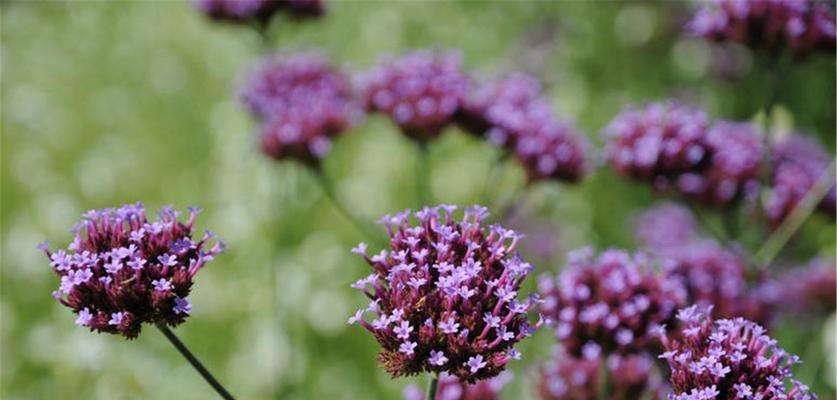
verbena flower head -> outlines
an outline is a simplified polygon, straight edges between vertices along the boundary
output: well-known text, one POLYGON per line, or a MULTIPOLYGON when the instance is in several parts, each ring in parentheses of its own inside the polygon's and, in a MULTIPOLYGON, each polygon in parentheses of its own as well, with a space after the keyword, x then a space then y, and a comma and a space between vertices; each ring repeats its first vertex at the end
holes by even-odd
POLYGON ((670 101, 663 103, 652 103, 640 108, 628 107, 616 116, 603 131, 606 141, 605 151, 609 161, 615 170, 624 175, 653 183, 658 190, 668 189, 681 174, 697 170, 708 161, 708 150, 704 140, 709 124, 709 119, 704 111, 685 104, 670 101))
POLYGON ((778 346, 777 341, 769 337, 761 326, 742 318, 712 320, 708 311, 695 305, 680 311, 678 315, 681 325, 679 331, 662 337, 666 351, 658 357, 665 359, 671 369, 671 384, 674 392, 668 397, 673 400, 727 399, 816 399, 804 384, 794 380, 790 371, 791 366, 799 362, 799 358, 791 355, 778 346), (791 382, 788 389, 787 380, 791 382))
MULTIPOLYGON (((817 143, 800 134, 795 134, 781 140, 771 147, 771 161, 772 165, 771 182, 771 187, 764 204, 765 213, 771 224, 775 226, 782 222, 794 209, 822 175, 827 172, 832 157, 817 143)), ((835 202, 837 202, 837 189, 833 185, 818 206, 819 210, 833 217, 835 213, 835 202)))
POLYGON ((797 55, 804 55, 815 50, 822 50, 833 52, 835 47, 835 20, 833 6, 829 6, 828 2, 811 0, 775 0, 755 1, 717 0, 701 6, 687 25, 687 29, 691 34, 720 42, 729 41, 742 43, 754 48, 762 48, 772 51, 788 50, 797 55))
POLYGON ((461 68, 459 57, 453 53, 418 50, 394 60, 383 61, 379 66, 359 77, 359 85, 365 105, 367 109, 381 112, 388 115, 402 130, 410 138, 421 141, 426 141, 437 137, 448 124, 452 123, 454 117, 463 105, 470 86, 470 80, 461 68))
POLYGON ((635 220, 635 235, 639 243, 654 250, 660 250, 688 243, 697 238, 697 224, 693 214, 688 208, 672 202, 661 202, 640 213, 635 220))
POLYGON ((361 325, 375 336, 382 348, 378 358, 386 370, 395 377, 426 372, 444 372, 469 382, 492 377, 503 371, 507 363, 520 355, 512 346, 533 332, 544 323, 542 319, 532 326, 526 317, 539 300, 534 294, 524 301, 516 300, 520 284, 534 268, 513 251, 522 235, 495 225, 486 228, 484 221, 488 214, 486 208, 475 206, 466 208, 462 219, 454 219, 455 206, 443 205, 414 212, 415 223, 411 222, 409 210, 381 220, 390 236, 390 249, 367 256, 367 246, 362 243, 352 251, 361 255, 375 272, 352 285, 372 300, 367 308, 359 310, 348 322, 361 325))
MULTIPOLYGON (((510 371, 504 371, 497 376, 493 378, 472 383, 464 382, 454 376, 443 373, 439 378, 438 386, 436 396, 436 400, 498 400, 500 392, 505 385, 512 379, 513 375, 510 371)), ((410 385, 403 391, 403 398, 406 400, 426 400, 425 392, 422 389, 415 385, 410 385)))
POLYGON ((756 127, 749 123, 737 123, 718 121, 710 128, 703 139, 709 156, 707 167, 687 172, 678 177, 677 188, 680 192, 719 207, 726 205, 737 199, 753 199, 758 193, 758 180, 764 156, 764 148, 756 127))
POLYGON ((270 58, 255 69, 241 93, 242 102, 261 122, 261 139, 263 152, 277 160, 291 158, 307 163, 317 163, 331 148, 331 138, 352 127, 362 117, 362 110, 352 99, 351 87, 343 75, 331 65, 326 57, 315 53, 304 53, 290 56, 280 55, 270 58))
POLYGON ((552 119, 548 119, 535 129, 522 131, 517 137, 514 152, 516 158, 522 165, 526 172, 528 181, 532 182, 547 179, 557 179, 572 182, 579 180, 585 174, 585 150, 584 142, 580 140, 581 136, 570 124, 552 119))
POLYGON ((539 369, 538 391, 542 400, 588 400, 600 398, 602 366, 603 360, 607 378, 609 394, 607 398, 614 400, 625 400, 643 398, 657 399, 661 397, 657 393, 661 385, 659 378, 653 372, 654 362, 648 354, 623 355, 612 354, 606 357, 601 354, 601 350, 595 343, 586 346, 582 356, 575 357, 558 348, 553 351, 553 358, 539 369))
POLYGON ((817 257, 805 264, 782 273, 778 279, 780 298, 786 300, 778 303, 784 310, 795 315, 826 315, 834 312, 837 307, 837 266, 835 266, 835 260, 821 257, 817 257))
POLYGON ((208 231, 197 241, 192 240, 192 227, 199 210, 190 207, 188 221, 178 221, 179 213, 168 206, 160 210, 158 221, 148 222, 142 203, 132 205, 125 205, 117 209, 91 210, 85 213, 83 221, 74 227, 75 238, 66 249, 50 252, 46 243, 41 246, 51 261, 51 266, 60 279, 60 288, 52 293, 58 301, 78 314, 75 325, 88 327, 93 331, 119 334, 131 339, 140 333, 142 323, 151 323, 178 326, 189 316, 192 307, 188 299, 195 275, 203 266, 224 249, 222 241, 209 246, 214 234, 208 231))
POLYGON ((270 19, 280 8, 281 2, 277 0, 195 0, 194 3, 196 8, 210 18, 215 20, 236 23, 254 23, 262 25, 266 24, 270 19))
POLYGON ((671 320, 676 309, 683 304, 686 294, 682 286, 674 280, 659 276, 650 267, 650 261, 640 254, 632 255, 622 250, 607 250, 595 258, 591 249, 581 249, 570 254, 568 265, 556 279, 544 274, 539 281, 539 289, 544 298, 543 311, 555 324, 557 336, 571 356, 580 357, 586 345, 597 345, 606 353, 633 353, 652 348, 655 344, 656 334, 660 327, 671 320))

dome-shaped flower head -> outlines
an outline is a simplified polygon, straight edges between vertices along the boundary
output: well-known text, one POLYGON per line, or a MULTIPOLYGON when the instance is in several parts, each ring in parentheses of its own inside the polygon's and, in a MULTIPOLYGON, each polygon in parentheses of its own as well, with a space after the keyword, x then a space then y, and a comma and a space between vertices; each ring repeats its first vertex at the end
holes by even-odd
POLYGON ((288 56, 277 55, 260 64, 251 75, 241 94, 242 102, 261 122, 261 139, 263 151, 276 160, 291 158, 307 163, 316 163, 330 150, 332 137, 352 127, 362 115, 362 110, 352 99, 350 87, 344 76, 331 65, 326 57, 312 52, 288 56))
POLYGON ((778 280, 780 294, 779 297, 785 300, 778 304, 786 311, 796 314, 813 314, 826 315, 834 312, 837 307, 837 267, 834 259, 817 257, 802 266, 791 269, 781 274, 778 280))
MULTIPOLYGON (((764 204, 765 213, 771 225, 776 226, 787 217, 822 176, 822 174, 827 173, 832 157, 817 143, 797 133, 781 140, 771 147, 771 161, 772 165, 771 182, 771 187, 764 204)), ((833 217, 835 213, 835 202, 837 202, 837 189, 833 185, 818 206, 818 209, 833 217)))
POLYGON ((512 346, 542 325, 542 318, 533 327, 526 316, 539 300, 533 295, 523 302, 516 300, 521 283, 534 268, 513 251, 522 235, 495 225, 484 227, 487 209, 477 206, 466 208, 461 221, 453 218, 454 206, 442 206, 424 209, 414 214, 416 224, 411 223, 409 210, 392 217, 386 215, 382 220, 391 239, 390 249, 368 256, 363 242, 354 251, 362 256, 375 272, 352 285, 372 300, 368 308, 359 310, 348 322, 359 324, 373 334, 382 347, 379 359, 385 369, 395 377, 423 372, 445 372, 467 382, 494 377, 502 371, 510 360, 518 358, 519 354, 512 346))
POLYGON ((60 279, 60 287, 52 294, 58 301, 78 314, 75 325, 88 327, 93 331, 119 334, 131 339, 140 333, 142 323, 151 323, 178 326, 189 316, 192 306, 187 299, 196 273, 217 254, 223 251, 223 242, 209 244, 213 236, 208 230, 199 241, 192 240, 192 228, 199 209, 190 208, 188 221, 178 221, 179 212, 167 207, 160 210, 158 221, 148 222, 142 203, 132 205, 125 205, 117 209, 92 210, 85 213, 83 221, 74 228, 75 237, 66 250, 50 252, 46 243, 42 247, 51 261, 51 266, 60 279))
POLYGON ((609 390, 607 398, 614 400, 625 400, 643 398, 658 399, 657 389, 662 385, 659 378, 653 374, 653 361, 649 355, 645 354, 624 355, 612 354, 606 357, 605 370, 608 384, 605 388, 600 383, 603 356, 599 347, 592 343, 584 347, 582 356, 575 357, 558 348, 553 351, 553 358, 539 369, 538 391, 541 399, 546 400, 591 400, 601 398, 600 393, 603 389, 609 390))
POLYGON ((499 145, 504 145, 509 142, 506 137, 515 135, 526 126, 526 120, 539 114, 543 115, 551 113, 550 107, 542 98, 542 89, 540 83, 531 76, 521 73, 512 73, 501 78, 487 83, 475 89, 466 100, 458 118, 461 125, 469 132, 478 136, 496 136, 492 140, 499 145), (503 132, 492 132, 498 130, 503 132))
POLYGON ((708 158, 708 150, 704 140, 709 124, 706 112, 691 106, 671 101, 663 103, 651 103, 641 108, 629 107, 618 114, 603 131, 606 141, 605 150, 607 158, 614 169, 621 174, 653 183, 658 190, 664 190, 671 186, 676 178, 682 174, 699 170, 708 158))
POLYGON ((764 156, 764 146, 755 126, 749 123, 735 123, 723 121, 715 123, 707 132, 704 141, 709 157, 705 168, 682 174, 677 180, 677 189, 685 194, 717 207, 722 207, 738 199, 753 199, 758 193, 758 180, 764 156))
POLYGON ((281 2, 277 0, 195 0, 194 3, 196 8, 210 18, 215 20, 233 23, 255 23, 261 25, 266 25, 269 20, 280 8, 281 2))
POLYGON ((385 61, 375 68, 359 77, 358 83, 364 103, 368 110, 385 113, 399 126, 406 135, 415 140, 426 141, 437 137, 448 124, 452 123, 454 117, 463 105, 470 86, 470 78, 462 71, 459 57, 455 54, 425 50, 419 50, 405 55, 398 59, 385 61))
POLYGON ((790 355, 780 347, 775 340, 766 335, 765 329, 756 323, 739 318, 713 320, 706 309, 694 305, 678 312, 681 327, 678 331, 662 336, 665 352, 658 357, 666 360, 671 370, 671 384, 674 392, 668 397, 673 400, 721 399, 788 399, 792 400, 815 399, 806 386, 792 379, 790 367, 799 362, 798 357, 790 355), (793 383, 789 386, 784 383, 788 380, 793 383))
POLYGON ((532 182, 547 179, 557 179, 572 182, 579 180, 585 174, 585 147, 581 137, 571 125, 551 118, 535 129, 521 131, 517 137, 514 152, 515 157, 525 169, 528 181, 532 182))
POLYGON ((683 304, 686 294, 681 285, 674 280, 659 276, 650 267, 650 261, 640 254, 632 255, 622 250, 609 250, 594 258, 592 250, 583 249, 570 253, 568 265, 556 279, 544 274, 539 281, 539 289, 544 298, 542 310, 555 324, 557 336, 569 354, 576 357, 581 356, 586 345, 591 344, 599 346, 606 353, 633 353, 653 348, 659 328, 671 320, 676 309, 683 304))
POLYGON ((656 205, 641 212, 635 219, 635 235, 639 243, 644 246, 656 251, 689 243, 697 238, 697 224, 693 214, 688 208, 672 202, 661 202, 656 205))
MULTIPOLYGON (((475 383, 470 383, 464 382, 454 376, 444 373, 440 375, 435 400, 498 400, 500 392, 505 385, 512 379, 513 375, 510 371, 504 371, 493 378, 479 381, 475 383)), ((416 385, 410 385, 403 391, 403 398, 406 400, 425 400, 426 398, 424 391, 416 385)))
POLYGON ((691 34, 720 42, 729 41, 742 43, 753 48, 762 48, 772 51, 779 51, 786 48, 796 55, 804 55, 815 50, 822 50, 833 52, 835 48, 835 21, 833 3, 814 0, 775 0, 755 1, 717 0, 701 6, 687 25, 687 29, 691 34))

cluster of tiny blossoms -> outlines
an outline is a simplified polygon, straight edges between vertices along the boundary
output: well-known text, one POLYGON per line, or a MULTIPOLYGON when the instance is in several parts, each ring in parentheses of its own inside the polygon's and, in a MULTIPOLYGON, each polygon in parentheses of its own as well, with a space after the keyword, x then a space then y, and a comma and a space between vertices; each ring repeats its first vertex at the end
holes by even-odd
POLYGON ((324 0, 195 0, 194 3, 196 8, 210 18, 215 20, 241 24, 254 23, 264 27, 277 12, 284 10, 293 16, 319 16, 325 12, 324 0))
POLYGON ((315 165, 331 148, 331 138, 350 128, 362 117, 362 110, 353 100, 350 85, 342 74, 329 64, 328 59, 320 54, 304 53, 290 56, 278 55, 269 59, 255 69, 241 93, 242 102, 261 123, 261 143, 263 151, 271 157, 278 160, 289 158, 315 165))
POLYGON ((632 353, 653 349, 659 329, 673 318, 674 311, 685 302, 686 292, 676 280, 663 278, 650 269, 649 260, 640 254, 632 255, 622 250, 607 250, 594 259, 592 250, 588 248, 572 252, 569 256, 569 264, 556 279, 544 274, 539 281, 539 290, 544 297, 542 310, 555 324, 557 336, 569 354, 576 357, 582 356, 587 345, 595 345, 607 353, 632 353))
MULTIPOLYGON (((800 134, 796 134, 780 140, 771 147, 770 154, 772 169, 770 190, 765 199, 764 205, 765 213, 770 223, 775 226, 782 222, 793 210, 807 193, 823 175, 828 172, 831 156, 817 143, 800 134)), ((837 200, 837 189, 833 185, 818 206, 819 210, 833 217, 835 213, 835 204, 837 200)))
POLYGON ((462 71, 459 57, 452 53, 436 52, 429 50, 419 50, 405 55, 398 59, 385 61, 375 68, 359 76, 358 83, 363 102, 368 110, 381 112, 390 116, 408 137, 421 141, 426 141, 437 137, 446 126, 454 122, 454 118, 461 108, 470 88, 470 78, 462 71))
POLYGON ((658 377, 653 374, 653 359, 647 354, 624 355, 612 354, 604 358, 599 347, 592 343, 585 346, 582 357, 573 357, 557 347, 554 351, 552 359, 541 367, 537 390, 542 400, 586 400, 599 398, 599 393, 602 388, 600 382, 601 366, 604 361, 609 400, 626 400, 642 398, 651 399, 661 399, 661 383, 658 377))
MULTIPOLYGON (((470 383, 464 382, 454 376, 443 374, 440 375, 435 400, 498 400, 500 392, 505 385, 513 378, 513 374, 508 371, 504 371, 493 378, 470 383)), ((404 400, 426 400, 425 392, 416 385, 410 385, 404 390, 403 395, 404 400)))
POLYGON ((517 73, 510 75, 481 87, 468 99, 459 118, 461 123, 465 129, 477 135, 485 136, 489 141, 512 152, 524 168, 530 181, 552 178, 575 182, 584 174, 585 166, 584 146, 574 128, 569 124, 558 120, 554 115, 550 105, 542 96, 541 88, 536 80, 526 75, 517 73))
POLYGON ((741 198, 752 199, 758 192, 758 178, 764 151, 757 130, 752 124, 718 121, 711 126, 705 112, 693 107, 673 102, 650 104, 640 109, 631 107, 618 114, 603 131, 607 141, 605 151, 610 163, 619 173, 652 183, 656 190, 664 190, 673 187, 685 195, 715 206, 721 207, 741 198))
POLYGON ((721 42, 730 41, 742 43, 754 48, 763 48, 773 51, 779 51, 787 48, 795 55, 804 55, 815 50, 822 50, 833 52, 835 48, 835 25, 834 9, 825 2, 813 0, 767 0, 759 1, 717 0, 700 8, 686 27, 692 34, 711 40, 721 42))
POLYGON ((512 346, 542 325, 542 317, 534 326, 529 323, 527 315, 539 301, 534 295, 522 303, 516 299, 520 284, 534 268, 513 251, 522 235, 495 225, 486 228, 483 223, 488 211, 480 206, 467 207, 461 220, 453 219, 454 206, 442 205, 413 213, 418 224, 411 224, 409 210, 394 216, 385 216, 382 220, 391 239, 389 251, 383 249, 379 254, 367 255, 367 246, 361 242, 353 251, 362 256, 375 272, 352 285, 371 299, 371 303, 348 320, 350 324, 359 324, 373 334, 382 347, 379 359, 386 370, 394 376, 410 375, 424 371, 450 374, 469 382, 493 377, 502 371, 510 360, 518 358, 519 354, 512 346), (367 314, 373 314, 373 320, 367 321, 367 314))
POLYGON ((191 238, 192 228, 199 209, 189 209, 189 219, 185 222, 178 221, 178 212, 168 207, 161 209, 158 221, 148 222, 142 203, 132 205, 125 205, 117 209, 92 210, 84 214, 84 220, 74 227, 75 237, 66 250, 50 252, 46 243, 42 247, 51 261, 51 266, 60 279, 60 287, 52 294, 58 301, 78 314, 75 325, 86 326, 95 331, 119 334, 131 339, 140 333, 142 323, 154 323, 174 326, 184 322, 192 307, 187 299, 196 273, 217 254, 223 251, 223 242, 218 242, 208 249, 208 242, 213 236, 209 231, 197 242, 191 238))
POLYGON ((680 311, 677 316, 681 323, 681 328, 676 332, 661 337, 666 351, 658 357, 666 360, 671 370, 671 384, 674 392, 668 397, 673 400, 748 399, 787 399, 792 400, 815 399, 806 386, 792 379, 790 367, 799 362, 798 357, 790 355, 778 346, 776 341, 765 334, 765 329, 759 325, 741 318, 712 320, 708 311, 695 305, 680 311), (788 390, 785 380, 791 380, 792 384, 788 390))

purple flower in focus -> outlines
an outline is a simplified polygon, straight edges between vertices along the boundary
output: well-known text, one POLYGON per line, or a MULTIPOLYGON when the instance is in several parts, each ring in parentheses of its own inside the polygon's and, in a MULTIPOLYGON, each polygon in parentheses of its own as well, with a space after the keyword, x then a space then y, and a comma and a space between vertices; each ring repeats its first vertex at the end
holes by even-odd
POLYGON ((331 66, 327 58, 314 52, 288 56, 277 55, 260 64, 251 75, 241 94, 242 102, 261 123, 261 142, 263 151, 271 157, 278 160, 290 158, 314 165, 331 149, 331 138, 352 127, 362 117, 362 111, 352 98, 350 86, 343 75, 331 66))
POLYGON ((790 367, 799 362, 798 357, 790 355, 777 345, 777 341, 769 337, 761 326, 742 318, 713 320, 706 309, 692 306, 677 313, 682 327, 676 332, 661 337, 666 351, 659 357, 667 362, 671 370, 670 381, 674 392, 668 398, 675 400, 709 399, 713 398, 736 399, 742 393, 752 398, 800 400, 817 398, 808 392, 808 388, 792 378, 790 367), (792 384, 787 388, 785 383, 788 379, 792 384))
POLYGON ((208 233, 191 247, 175 251, 171 246, 179 241, 190 240, 197 211, 191 211, 187 222, 178 221, 178 212, 168 207, 163 208, 157 221, 149 222, 141 202, 134 205, 125 205, 117 209, 92 210, 85 214, 84 219, 75 230, 75 239, 67 249, 50 252, 46 246, 40 246, 50 259, 50 263, 60 280, 60 288, 52 294, 58 301, 78 314, 76 325, 87 326, 92 330, 122 335, 131 340, 140 333, 142 323, 159 323, 175 327, 183 322, 191 309, 187 299, 195 275, 206 263, 223 250, 221 241, 208 248, 212 235, 208 233))
POLYGON ((754 48, 763 48, 775 52, 787 48, 795 55, 802 56, 819 49, 833 53, 835 48, 835 22, 833 3, 811 0, 774 0, 758 1, 716 0, 700 7, 687 25, 687 29, 691 34, 715 41, 722 42, 726 41, 739 42, 754 48))
POLYGON ((427 141, 436 138, 446 126, 451 123, 463 105, 470 86, 470 78, 462 71, 459 57, 452 53, 435 52, 428 50, 419 50, 405 55, 398 59, 385 61, 375 68, 359 77, 358 84, 364 104, 368 110, 387 114, 401 129, 410 138, 421 141, 427 141))
MULTIPOLYGON (((436 395, 436 400, 498 400, 500 391, 512 378, 512 372, 505 371, 493 378, 479 381, 475 383, 469 383, 461 381, 457 377, 444 373, 440 375, 436 395)), ((425 392, 416 385, 410 385, 403 392, 403 400, 425 400, 425 392)))
POLYGON ((539 281, 539 291, 545 299, 541 309, 555 324, 557 336, 569 354, 576 357, 581 356, 585 345, 592 343, 600 347, 606 353, 634 353, 652 348, 656 339, 655 331, 672 319, 674 311, 685 302, 686 293, 682 286, 675 280, 659 276, 649 268, 650 261, 640 255, 633 255, 621 250, 609 250, 594 258, 591 249, 577 250, 569 256, 569 264, 556 279, 544 274, 539 281))
POLYGON ((487 216, 486 208, 477 206, 466 208, 461 221, 453 218, 454 206, 426 208, 413 214, 417 223, 411 223, 411 213, 406 211, 395 216, 385 216, 382 220, 391 239, 390 248, 374 256, 362 255, 376 273, 370 277, 362 279, 354 285, 373 301, 372 305, 355 315, 349 322, 359 324, 372 333, 383 348, 378 358, 386 370, 395 377, 423 372, 445 372, 468 382, 495 377, 516 354, 512 346, 541 326, 542 320, 531 326, 527 316, 539 300, 534 296, 522 303, 514 300, 521 283, 534 268, 513 252, 521 236, 515 232, 496 225, 485 227, 482 222, 487 216), (363 316, 367 313, 374 314, 371 324, 363 316), (411 285, 417 280, 425 280, 423 285, 411 285))

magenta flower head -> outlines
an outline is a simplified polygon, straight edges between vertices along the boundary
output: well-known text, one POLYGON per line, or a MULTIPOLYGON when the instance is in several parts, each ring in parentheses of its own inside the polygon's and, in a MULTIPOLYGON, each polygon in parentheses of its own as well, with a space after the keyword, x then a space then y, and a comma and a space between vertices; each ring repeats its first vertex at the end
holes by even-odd
POLYGON ((479 206, 467 207, 461 220, 454 219, 455 206, 442 205, 413 213, 416 223, 411 223, 409 210, 392 217, 387 215, 382 220, 390 237, 390 249, 370 256, 366 254, 366 245, 362 243, 352 251, 361 255, 373 269, 374 273, 352 285, 372 300, 368 308, 359 310, 348 322, 361 325, 375 336, 382 348, 378 358, 386 371, 396 377, 426 372, 447 373, 470 383, 495 376, 503 370, 508 362, 520 356, 512 346, 542 326, 543 318, 533 325, 529 323, 527 315, 539 301, 533 294, 525 302, 516 300, 522 281, 534 268, 513 251, 522 235, 497 225, 483 226, 488 210, 479 206), (367 321, 367 314, 371 314, 372 321, 367 321))
POLYGON ((315 165, 331 148, 331 138, 347 130, 362 118, 362 110, 352 99, 350 87, 344 76, 331 65, 326 57, 314 52, 287 56, 281 55, 272 57, 257 67, 251 75, 241 94, 242 102, 261 123, 261 139, 263 151, 272 158, 279 160, 289 158, 315 165))
POLYGON ((659 190, 664 190, 672 186, 681 174, 697 170, 707 162, 709 151, 704 141, 709 124, 709 120, 705 112, 692 106, 671 101, 664 103, 652 103, 640 108, 629 107, 616 116, 603 131, 606 141, 605 150, 607 158, 615 170, 621 174, 652 183, 659 190))
POLYGON ((466 131, 478 136, 488 136, 494 143, 502 146, 510 142, 513 136, 526 129, 528 119, 546 116, 551 113, 550 107, 542 98, 542 89, 540 83, 531 76, 521 73, 513 73, 483 85, 474 90, 466 100, 458 119, 466 131))
POLYGON ((837 266, 834 259, 818 257, 805 264, 782 273, 778 279, 780 298, 786 300, 778 303, 784 310, 795 315, 813 314, 820 315, 826 315, 834 312, 837 307, 837 266))
MULTIPOLYGON (((479 381, 474 384, 460 381, 457 377, 446 374, 441 374, 439 378, 436 400, 500 400, 500 390, 512 379, 513 375, 510 371, 504 371, 493 378, 479 381)), ((420 388, 415 385, 410 385, 404 390, 403 395, 404 400, 426 400, 425 394, 420 388)))
POLYGON ((214 234, 208 231, 197 241, 192 240, 192 226, 200 209, 190 208, 187 222, 178 221, 178 212, 166 206, 161 210, 157 221, 149 222, 142 203, 125 205, 117 209, 92 210, 85 213, 83 221, 74 228, 75 237, 66 250, 50 252, 46 243, 41 246, 51 261, 51 266, 60 279, 60 287, 52 294, 57 300, 77 314, 76 325, 85 326, 94 331, 118 334, 133 340, 140 332, 142 322, 174 326, 181 324, 189 316, 192 306, 187 299, 196 273, 217 254, 224 250, 222 241, 209 246, 214 234))
POLYGON ((764 148, 756 127, 749 123, 736 123, 721 121, 715 123, 707 132, 703 140, 709 156, 707 167, 681 174, 677 181, 677 189, 682 193, 718 207, 722 207, 737 199, 754 199, 758 194, 758 180, 764 156, 764 148))
POLYGON ((698 235, 697 224, 693 214, 688 208, 672 202, 661 202, 637 215, 634 222, 635 228, 635 235, 639 243, 653 250, 657 251, 691 242, 697 239, 698 235))
POLYGON ((835 21, 833 5, 823 1, 809 0, 778 0, 756 1, 717 0, 701 7, 687 25, 687 29, 691 34, 715 41, 722 42, 729 41, 742 43, 753 48, 763 48, 769 51, 779 51, 786 49, 798 56, 817 50, 833 52, 835 48, 835 21))
POLYGON ((594 259, 592 250, 588 248, 572 252, 569 256, 568 265, 556 279, 544 274, 539 281, 539 289, 544 298, 542 310, 555 324, 557 336, 569 354, 576 357, 582 356, 585 345, 596 345, 606 353, 635 353, 655 347, 658 330, 672 319, 675 310, 683 304, 686 294, 682 286, 674 280, 659 276, 650 267, 650 261, 641 254, 632 255, 622 250, 607 250, 594 259))
POLYGON ((358 84, 366 108, 371 111, 378 111, 388 115, 401 129, 410 138, 421 141, 427 141, 437 137, 446 126, 451 123, 465 101, 470 85, 470 78, 462 71, 459 57, 455 53, 419 50, 405 55, 398 59, 385 61, 375 68, 359 77, 358 84))
POLYGON ((280 8, 281 2, 277 0, 195 0, 194 4, 197 9, 211 19, 233 23, 254 23, 260 25, 266 25, 271 18, 280 8))
POLYGON ((584 142, 580 140, 581 135, 568 123, 550 119, 535 129, 523 131, 517 138, 514 150, 515 157, 523 166, 526 172, 528 181, 533 182, 548 179, 557 179, 572 182, 578 181, 585 174, 585 147, 584 142))
POLYGON ((792 379, 791 366, 799 362, 799 358, 791 355, 778 346, 776 341, 768 336, 760 325, 742 318, 713 320, 709 315, 709 310, 695 306, 679 310, 677 317, 681 323, 678 331, 662 336, 665 352, 659 357, 667 362, 671 370, 671 384, 674 392, 668 398, 676 400, 721 399, 817 399, 804 384, 792 379), (789 379, 792 385, 784 384, 789 379))
MULTIPOLYGON (((800 134, 795 134, 781 140, 772 146, 770 156, 772 165, 771 182, 771 187, 764 204, 765 213, 772 226, 778 226, 794 209, 822 175, 828 172, 829 165, 832 157, 817 143, 800 134)), ((835 204, 837 200, 837 190, 833 185, 818 206, 819 210, 833 217, 835 213, 835 204)))

